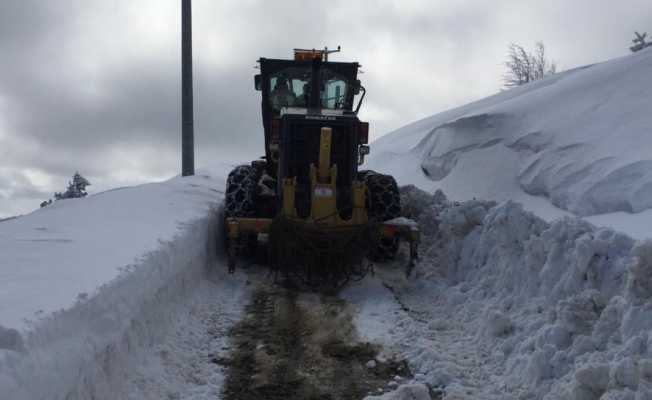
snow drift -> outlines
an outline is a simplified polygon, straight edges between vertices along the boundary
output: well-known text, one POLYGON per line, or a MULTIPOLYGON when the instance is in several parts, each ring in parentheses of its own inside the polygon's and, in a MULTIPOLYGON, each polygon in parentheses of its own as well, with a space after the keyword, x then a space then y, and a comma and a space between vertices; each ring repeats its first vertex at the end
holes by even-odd
POLYGON ((544 196, 555 206, 581 216, 618 212, 637 213, 652 208, 652 159, 649 152, 652 145, 650 104, 652 100, 652 51, 646 50, 629 56, 564 72, 416 122, 380 138, 373 145, 368 167, 394 174, 402 184, 415 184, 430 191, 441 187, 452 199, 486 198, 500 201, 510 199, 524 202, 527 208, 545 214, 553 213, 553 207, 532 196, 544 196))
POLYGON ((222 199, 223 179, 214 179, 205 174, 192 177, 176 178, 166 182, 110 191, 82 199, 60 201, 27 216, 0 223, 0 279, 3 283, 0 293, 0 393, 12 399, 71 399, 110 398, 125 379, 126 366, 137 351, 159 341, 175 311, 172 306, 195 289, 216 255, 218 207, 222 199))
POLYGON ((394 278, 393 289, 412 318, 395 317, 392 342, 397 343, 424 383, 443 389, 446 399, 534 399, 559 400, 652 399, 652 242, 639 242, 607 228, 598 228, 578 218, 567 218, 548 223, 511 201, 498 204, 488 201, 450 202, 440 191, 433 196, 409 186, 402 191, 410 216, 418 220, 424 231, 422 258, 415 277, 407 282, 394 278))

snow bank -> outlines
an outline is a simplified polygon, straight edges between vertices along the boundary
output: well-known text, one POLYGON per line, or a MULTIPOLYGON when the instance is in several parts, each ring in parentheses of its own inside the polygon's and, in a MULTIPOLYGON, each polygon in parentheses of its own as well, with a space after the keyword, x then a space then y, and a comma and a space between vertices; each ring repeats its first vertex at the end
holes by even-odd
POLYGON ((114 398, 113 394, 125 379, 124 374, 129 360, 138 350, 159 341, 165 327, 174 317, 174 304, 194 290, 215 257, 218 206, 222 199, 223 179, 198 174, 193 177, 172 179, 166 182, 110 191, 82 199, 60 201, 26 216, 0 224, 0 325, 0 393, 12 399, 65 399, 114 398))
POLYGON ((408 282, 392 283, 397 297, 412 315, 412 322, 396 321, 403 337, 394 338, 425 382, 434 387, 444 387, 445 398, 484 399, 652 399, 652 242, 639 242, 607 228, 598 228, 578 218, 567 218, 548 223, 511 201, 498 204, 485 201, 449 202, 440 191, 433 197, 412 187, 402 191, 411 212, 423 228, 422 260, 417 269, 417 276, 408 282))
MULTIPOLYGON (((652 161, 648 149, 652 148, 652 136, 649 131, 652 121, 649 105, 652 100, 652 51, 647 50, 625 57, 565 72, 414 123, 389 134, 374 142, 367 167, 394 174, 401 184, 415 184, 425 190, 443 189, 453 199, 485 198, 498 201, 515 200, 546 218, 565 215, 558 208, 583 216, 617 212, 638 213, 652 208, 652 161)), ((647 222, 652 221, 652 212, 644 214, 647 222)), ((632 218, 631 225, 640 226, 636 221, 632 218)))
POLYGON ((110 399, 141 400, 179 399, 208 400, 220 399, 228 367, 218 361, 229 357, 230 347, 229 332, 242 317, 245 307, 249 303, 254 285, 250 285, 251 274, 244 273, 228 274, 226 266, 220 261, 193 291, 191 295, 175 306, 173 314, 175 319, 167 329, 166 338, 146 351, 131 364, 131 368, 124 374, 127 384, 120 388, 126 395, 105 396, 110 399))

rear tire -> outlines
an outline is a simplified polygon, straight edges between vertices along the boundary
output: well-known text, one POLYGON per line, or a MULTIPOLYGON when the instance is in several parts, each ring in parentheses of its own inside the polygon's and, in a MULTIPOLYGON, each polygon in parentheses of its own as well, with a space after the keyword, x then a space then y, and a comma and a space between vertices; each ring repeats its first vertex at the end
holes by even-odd
MULTIPOLYGON (((256 216, 256 206, 255 199, 259 175, 257 169, 250 165, 241 165, 232 170, 227 178, 226 191, 224 205, 224 218, 250 218, 256 216)), ((256 240, 256 235, 241 236, 239 240, 233 242, 225 233, 225 240, 226 248, 229 259, 229 272, 233 272, 235 266, 235 262, 238 255, 248 255, 255 254, 256 240)))
MULTIPOLYGON (((379 174, 372 171, 361 171, 360 176, 364 178, 367 188, 367 207, 369 218, 379 222, 384 222, 399 217, 401 212, 400 200, 400 196, 397 183, 393 177, 389 175, 379 174)), ((391 238, 381 237, 377 245, 371 252, 371 258, 375 261, 383 261, 394 259, 399 247, 399 241, 397 237, 391 238)))
POLYGON ((230 172, 227 180, 224 211, 225 217, 234 217, 239 218, 255 216, 255 197, 258 179, 258 174, 255 168, 249 165, 240 165, 230 172))

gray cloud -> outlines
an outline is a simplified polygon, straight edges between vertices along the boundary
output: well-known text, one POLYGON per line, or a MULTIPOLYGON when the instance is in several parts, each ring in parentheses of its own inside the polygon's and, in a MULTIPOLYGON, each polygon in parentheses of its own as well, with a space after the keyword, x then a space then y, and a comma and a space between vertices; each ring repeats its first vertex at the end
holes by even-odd
MULTIPOLYGON (((342 45, 343 53, 336 59, 360 61, 365 72, 361 77, 369 92, 361 117, 370 120, 373 138, 414 120, 498 91, 506 45, 513 40, 528 46, 541 39, 563 69, 625 54, 634 29, 651 31, 652 9, 646 0, 636 0, 620 5, 607 0, 555 1, 359 1, 308 2, 296 0, 279 2, 194 0, 195 122, 198 166, 211 165, 223 160, 249 159, 263 153, 259 93, 253 90, 254 61, 260 57, 290 57, 292 48, 342 45)), ((31 210, 56 190, 63 190, 71 174, 78 170, 92 180, 91 192, 173 176, 179 170, 180 86, 179 0, 64 0, 58 1, 10 0, 0 3, 0 153, 0 217, 31 210)))

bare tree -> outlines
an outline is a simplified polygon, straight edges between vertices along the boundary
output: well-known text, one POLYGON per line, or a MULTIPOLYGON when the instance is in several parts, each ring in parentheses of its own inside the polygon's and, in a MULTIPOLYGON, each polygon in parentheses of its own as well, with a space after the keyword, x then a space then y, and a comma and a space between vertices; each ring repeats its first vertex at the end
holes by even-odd
POLYGON ((506 88, 522 85, 542 78, 548 75, 556 72, 556 64, 552 61, 548 60, 547 57, 544 44, 541 42, 536 42, 534 53, 527 52, 523 46, 513 43, 508 46, 508 57, 506 62, 507 72, 504 76, 504 83, 506 88))
POLYGON ((546 76, 552 74, 556 73, 557 68, 555 62, 547 59, 545 49, 543 42, 537 42, 536 44, 534 65, 535 71, 535 79, 541 79, 546 76))

